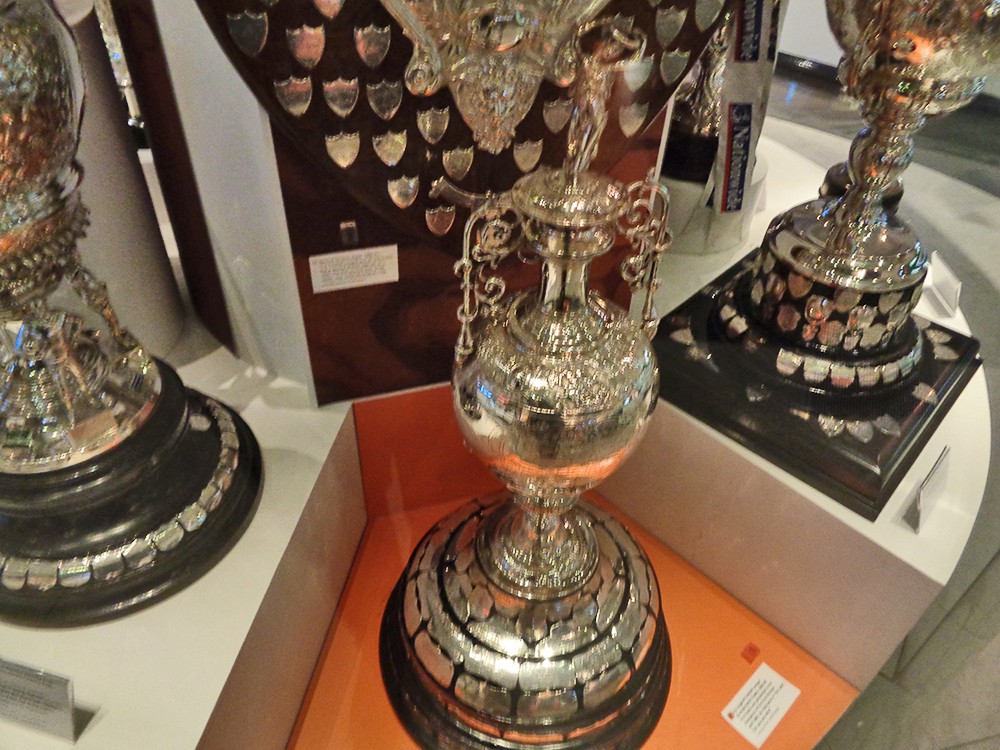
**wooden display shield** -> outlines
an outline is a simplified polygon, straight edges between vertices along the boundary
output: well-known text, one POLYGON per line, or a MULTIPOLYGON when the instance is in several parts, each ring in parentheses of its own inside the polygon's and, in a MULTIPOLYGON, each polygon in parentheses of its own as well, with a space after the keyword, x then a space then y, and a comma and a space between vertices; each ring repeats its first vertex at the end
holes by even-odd
MULTIPOLYGON (((447 88, 427 98, 410 95, 402 78, 413 46, 383 7, 372 0, 196 0, 220 44, 270 116, 313 373, 320 403, 389 391, 446 379, 450 371, 460 297, 452 266, 461 253, 462 228, 469 212, 428 196, 431 184, 440 176, 474 193, 505 190, 538 164, 557 165, 562 162, 570 107, 569 92, 545 81, 530 112, 517 129, 513 145, 496 155, 478 149, 447 88), (398 245, 399 282, 314 293, 309 258, 327 253, 383 245, 398 245)), ((618 76, 609 104, 609 118, 596 168, 628 180, 640 178, 654 161, 660 134, 648 125, 658 121, 669 97, 698 57, 722 19, 727 0, 611 0, 600 15, 627 15, 646 33, 648 62, 618 76)), ((592 268, 593 284, 609 297, 625 302, 628 293, 617 272, 621 254, 610 253, 592 268)), ((538 267, 510 265, 510 288, 522 287, 535 279, 538 267)))

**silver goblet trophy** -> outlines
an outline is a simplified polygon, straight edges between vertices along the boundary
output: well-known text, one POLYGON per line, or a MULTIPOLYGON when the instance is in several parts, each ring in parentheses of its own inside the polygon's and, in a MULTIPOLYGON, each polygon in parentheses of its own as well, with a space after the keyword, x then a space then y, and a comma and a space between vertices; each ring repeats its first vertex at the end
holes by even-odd
POLYGON ((979 365, 978 342, 912 315, 928 271, 928 255, 910 226, 884 206, 887 192, 899 194, 899 178, 913 157, 912 137, 928 117, 959 109, 983 89, 984 76, 1000 65, 1000 6, 990 0, 950 0, 946 2, 827 0, 829 22, 845 53, 840 72, 849 93, 860 100, 867 127, 853 140, 849 160, 850 184, 843 196, 818 198, 787 210, 774 219, 750 265, 726 273, 673 314, 657 347, 682 374, 666 397, 754 448, 870 519, 877 517, 937 424, 979 365))
MULTIPOLYGON (((607 119, 605 107, 617 69, 641 61, 645 39, 621 18, 586 23, 570 39, 575 80, 566 158, 561 169, 541 168, 521 178, 508 193, 475 197, 440 182, 435 189, 452 201, 472 204, 462 260, 456 265, 464 293, 453 383, 455 412, 468 446, 506 483, 511 495, 497 501, 475 501, 435 526, 418 544, 386 608, 381 631, 381 661, 385 684, 395 709, 413 736, 428 748, 537 747, 638 747, 652 731, 665 703, 670 677, 670 649, 654 571, 638 544, 617 520, 579 497, 607 477, 636 446, 656 402, 659 375, 648 337, 657 326, 652 304, 658 261, 668 244, 666 193, 656 184, 642 182, 627 187, 588 169, 607 119), (588 265, 611 248, 618 233, 626 235, 636 253, 623 266, 634 290, 646 293, 642 324, 587 288, 588 265), (506 296, 502 279, 492 273, 500 261, 514 253, 533 255, 542 262, 541 288, 506 296)), ((507 38, 505 26, 495 33, 487 25, 486 38, 507 38)))
POLYGON ((81 172, 75 160, 83 98, 83 80, 72 34, 47 0, 9 0, 0 10, 0 367, 0 618, 37 625, 73 625, 118 616, 162 597, 198 577, 224 553, 246 525, 256 505, 261 473, 259 449, 248 427, 224 405, 185 388, 170 367, 153 359, 115 317, 105 286, 83 266, 75 245, 88 221, 79 191, 81 172), (106 331, 90 329, 80 316, 49 306, 48 297, 65 279, 95 313, 106 331))

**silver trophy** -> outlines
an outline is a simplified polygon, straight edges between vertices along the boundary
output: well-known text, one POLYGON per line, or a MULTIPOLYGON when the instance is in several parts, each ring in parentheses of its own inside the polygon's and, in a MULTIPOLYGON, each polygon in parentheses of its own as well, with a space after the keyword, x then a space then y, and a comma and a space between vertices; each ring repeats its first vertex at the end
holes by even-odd
POLYGON ((528 0, 512 3, 468 3, 461 0, 382 0, 382 4, 402 27, 413 43, 414 51, 405 75, 406 86, 414 94, 427 97, 447 85, 480 147, 491 153, 498 153, 511 145, 517 127, 533 105, 542 80, 550 80, 562 86, 568 85, 575 74, 576 59, 574 37, 576 30, 596 16, 611 0, 528 0))
POLYGON ((626 187, 588 169, 607 119, 606 106, 615 72, 642 59, 644 37, 621 18, 588 22, 572 36, 575 81, 566 157, 561 169, 543 167, 521 178, 508 193, 472 197, 440 181, 434 190, 473 209, 465 228, 464 254, 456 267, 464 293, 453 383, 455 412, 468 445, 511 490, 502 500, 477 500, 435 526, 417 546, 385 610, 381 634, 381 661, 385 684, 397 712, 413 736, 427 748, 639 746, 652 731, 666 699, 670 675, 669 644, 654 570, 634 539, 615 518, 579 497, 612 473, 638 443, 657 400, 658 372, 649 337, 657 325, 652 303, 659 258, 668 245, 666 193, 655 183, 641 182, 626 187), (646 294, 641 324, 587 288, 588 265, 609 250, 622 233, 635 251, 622 268, 634 291, 646 294), (542 264, 541 287, 508 296, 496 265, 513 254, 529 256, 542 264))
POLYGON ((256 504, 260 479, 260 453, 247 426, 223 404, 185 389, 172 369, 151 357, 115 316, 105 287, 82 264, 75 244, 85 231, 88 216, 79 194, 81 172, 75 160, 83 98, 83 80, 72 34, 47 0, 10 0, 0 10, 0 368, 0 618, 40 625, 77 624, 116 616, 153 601, 198 577, 221 555, 244 528, 256 504), (91 328, 81 316, 49 306, 48 298, 65 279, 92 310, 104 331, 91 328))
POLYGON ((912 137, 928 116, 945 113, 963 106, 982 90, 984 75, 1000 63, 1000 14, 995 3, 979 0, 926 4, 897 0, 868 3, 827 0, 830 24, 846 55, 840 69, 849 93, 860 100, 868 126, 853 140, 849 160, 849 185, 843 197, 815 200, 792 208, 774 219, 757 258, 749 288, 751 318, 793 343, 812 351, 802 362, 790 348, 775 364, 790 375, 845 391, 851 389, 874 390, 889 388, 912 371, 925 346, 909 314, 919 298, 927 268, 928 256, 910 227, 882 207, 886 189, 895 186, 912 159, 912 137))
POLYGON ((979 366, 978 342, 913 315, 927 273, 928 256, 911 227, 885 206, 887 196, 899 197, 899 178, 912 159, 912 137, 928 117, 949 112, 969 102, 983 87, 984 75, 1000 66, 1000 8, 990 0, 959 0, 930 4, 906 0, 827 0, 829 21, 845 53, 840 72, 849 93, 860 100, 867 125, 850 146, 848 187, 842 196, 822 197, 791 208, 774 218, 753 261, 727 272, 668 318, 667 333, 657 345, 679 376, 665 389, 667 398, 753 448, 866 517, 876 519, 936 425, 979 366))

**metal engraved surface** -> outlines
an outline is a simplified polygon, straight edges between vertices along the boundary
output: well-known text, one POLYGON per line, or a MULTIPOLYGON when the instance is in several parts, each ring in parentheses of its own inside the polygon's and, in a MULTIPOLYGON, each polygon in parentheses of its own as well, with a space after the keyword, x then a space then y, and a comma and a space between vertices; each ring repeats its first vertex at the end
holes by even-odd
POLYGON ((515 598, 491 579, 472 546, 480 531, 505 505, 475 502, 442 521, 420 541, 394 594, 404 616, 398 621, 387 616, 382 625, 382 669, 398 678, 401 689, 390 694, 423 744, 437 748, 516 746, 524 736, 545 747, 570 747, 597 746, 637 747, 658 717, 657 698, 665 696, 670 676, 670 660, 655 573, 635 541, 618 521, 595 507, 583 504, 574 512, 593 530, 601 551, 600 564, 573 592, 551 599, 515 598), (439 720, 443 705, 459 716, 461 728, 439 720), (618 729, 609 731, 609 716, 618 719, 618 729))

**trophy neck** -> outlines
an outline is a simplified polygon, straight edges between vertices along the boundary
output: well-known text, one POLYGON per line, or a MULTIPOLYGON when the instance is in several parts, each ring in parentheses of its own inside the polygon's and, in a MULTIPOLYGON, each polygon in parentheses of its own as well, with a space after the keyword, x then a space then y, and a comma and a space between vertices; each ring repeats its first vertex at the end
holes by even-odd
POLYGON ((587 284, 590 260, 575 260, 559 257, 545 259, 542 271, 542 281, 538 298, 538 304, 542 311, 555 313, 577 311, 585 309, 587 305, 587 284))

